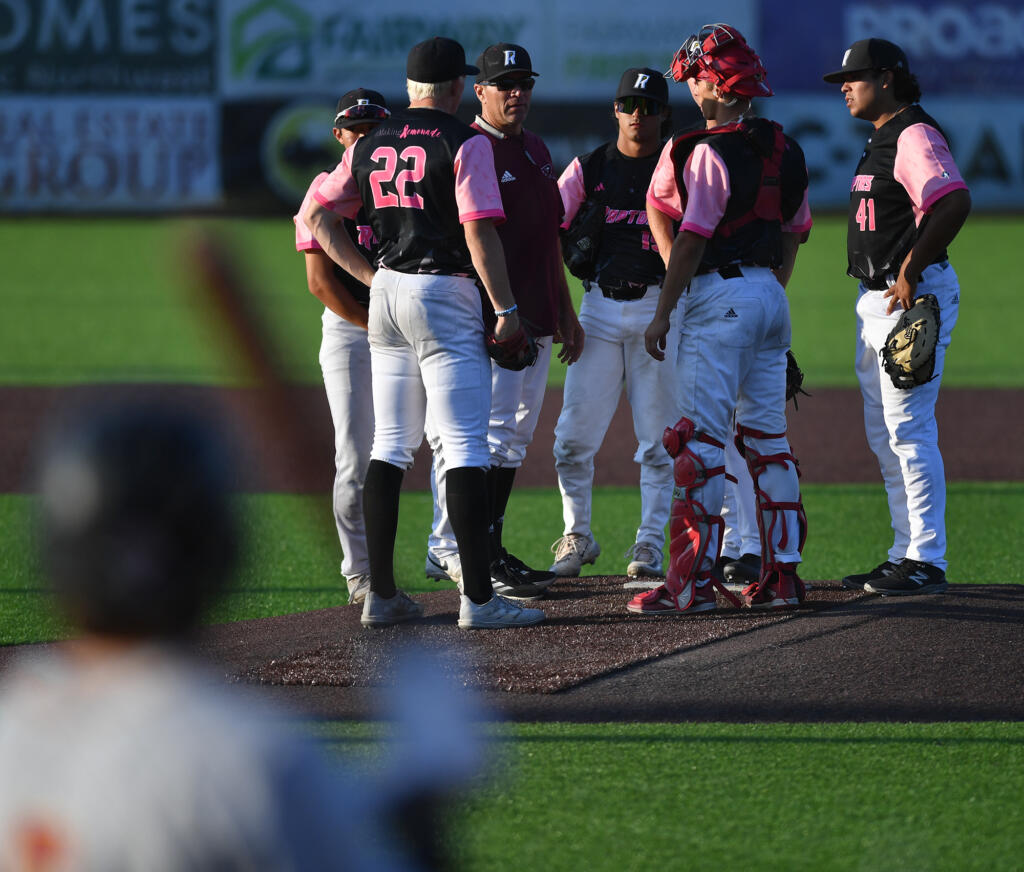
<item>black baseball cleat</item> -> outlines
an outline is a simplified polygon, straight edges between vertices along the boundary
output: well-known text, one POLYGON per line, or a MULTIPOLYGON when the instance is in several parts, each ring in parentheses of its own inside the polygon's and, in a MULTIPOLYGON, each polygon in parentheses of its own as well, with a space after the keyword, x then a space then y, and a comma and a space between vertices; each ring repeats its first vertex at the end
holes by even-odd
POLYGON ((507 552, 504 553, 491 563, 490 572, 494 591, 502 596, 513 599, 532 600, 541 598, 544 594, 544 589, 558 577, 548 570, 535 570, 530 568, 517 558, 507 552))
POLYGON ((854 574, 844 577, 841 581, 842 586, 846 589, 851 590, 863 590, 866 584, 879 580, 887 576, 898 568, 898 563, 887 560, 868 572, 864 573, 854 574))
POLYGON ((896 596, 939 593, 945 591, 948 585, 944 571, 936 566, 907 558, 903 560, 893 571, 864 585, 865 592, 881 594, 883 596, 896 596))
POLYGON ((737 559, 730 560, 724 564, 722 571, 726 581, 734 585, 746 585, 759 581, 761 569, 761 559, 759 555, 746 553, 737 559))

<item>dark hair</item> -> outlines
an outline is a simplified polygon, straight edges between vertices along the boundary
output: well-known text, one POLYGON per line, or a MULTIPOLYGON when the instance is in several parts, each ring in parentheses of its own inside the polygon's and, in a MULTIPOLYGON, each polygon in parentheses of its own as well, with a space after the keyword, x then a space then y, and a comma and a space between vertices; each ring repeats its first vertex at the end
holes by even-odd
POLYGON ((894 78, 894 96, 899 102, 913 104, 919 102, 922 96, 920 87, 915 75, 906 71, 893 69, 892 71, 894 78))

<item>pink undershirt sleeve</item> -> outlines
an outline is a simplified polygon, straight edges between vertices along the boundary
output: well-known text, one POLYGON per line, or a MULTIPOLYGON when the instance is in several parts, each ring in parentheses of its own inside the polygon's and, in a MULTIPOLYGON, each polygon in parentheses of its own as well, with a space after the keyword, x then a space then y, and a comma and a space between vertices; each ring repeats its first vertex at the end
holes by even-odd
POLYGON ((675 174, 675 169, 671 154, 674 141, 670 140, 665 146, 662 151, 652 177, 647 194, 648 209, 654 209, 670 216, 673 220, 678 221, 683 215, 683 199, 678 189, 675 174))
POLYGON ((314 198, 319 204, 341 216, 354 219, 358 213, 362 203, 358 186, 351 172, 352 154, 357 145, 346 149, 341 160, 337 166, 325 179, 314 193, 314 198))
POLYGON ((465 141, 456 154, 454 164, 456 184, 455 194, 461 223, 487 218, 497 219, 496 223, 504 221, 505 217, 498 183, 495 172, 493 150, 489 139, 481 133, 465 141))
POLYGON ((915 217, 918 224, 938 199, 955 190, 967 188, 953 159, 946 142, 938 130, 928 124, 918 123, 908 127, 899 135, 894 166, 894 178, 904 186, 913 205, 915 217))
POLYGON ((586 194, 582 166, 577 156, 566 168, 557 182, 564 209, 562 228, 568 228, 586 198, 586 194))
POLYGON ((687 194, 680 231, 688 230, 710 239, 725 213, 731 190, 728 172, 724 162, 707 143, 700 142, 687 159, 682 175, 687 194))
POLYGON ((808 193, 805 189, 801 205, 793 216, 789 222, 783 222, 781 229, 784 232, 802 233, 810 230, 813 224, 809 207, 808 193))
POLYGON ((303 200, 298 212, 293 218, 295 225, 295 242, 297 251, 316 250, 322 250, 321 246, 312 234, 302 217, 322 182, 327 179, 329 173, 321 172, 312 182, 303 200))

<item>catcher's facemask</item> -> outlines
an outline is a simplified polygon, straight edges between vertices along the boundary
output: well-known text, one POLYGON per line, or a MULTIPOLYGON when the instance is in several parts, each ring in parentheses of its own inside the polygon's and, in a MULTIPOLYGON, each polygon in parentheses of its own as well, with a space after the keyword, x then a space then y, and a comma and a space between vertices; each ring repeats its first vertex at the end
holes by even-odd
POLYGON ((674 55, 670 69, 666 71, 665 78, 671 76, 676 81, 682 82, 698 74, 701 59, 716 48, 735 39, 732 29, 724 23, 703 25, 698 33, 688 36, 674 55))
POLYGON ((697 34, 693 34, 685 40, 673 58, 672 67, 664 74, 681 82, 691 78, 707 78, 725 91, 736 96, 749 98, 773 96, 773 92, 768 84, 766 71, 760 58, 737 29, 729 25, 719 23, 705 25, 697 34))

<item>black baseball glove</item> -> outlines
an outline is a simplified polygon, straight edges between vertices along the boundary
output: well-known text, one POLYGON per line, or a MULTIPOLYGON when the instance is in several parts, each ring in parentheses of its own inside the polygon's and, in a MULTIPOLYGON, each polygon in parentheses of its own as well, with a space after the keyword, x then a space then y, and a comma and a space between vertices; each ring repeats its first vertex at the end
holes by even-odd
POLYGON ((786 379, 786 401, 793 400, 795 409, 799 410, 796 398, 798 394, 802 394, 806 396, 812 396, 801 387, 804 380, 804 374, 791 350, 787 350, 786 355, 787 360, 786 379))
POLYGON ((491 332, 486 339, 486 345, 489 356, 500 366, 508 370, 518 371, 534 364, 538 356, 538 350, 535 338, 524 328, 521 321, 519 329, 509 337, 499 340, 491 332))
POLYGON ((933 294, 924 294, 917 297, 910 309, 904 311, 887 337, 885 345, 880 352, 884 368, 898 389, 909 389, 929 381, 933 376, 937 343, 941 321, 938 301, 933 294))

